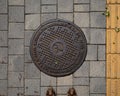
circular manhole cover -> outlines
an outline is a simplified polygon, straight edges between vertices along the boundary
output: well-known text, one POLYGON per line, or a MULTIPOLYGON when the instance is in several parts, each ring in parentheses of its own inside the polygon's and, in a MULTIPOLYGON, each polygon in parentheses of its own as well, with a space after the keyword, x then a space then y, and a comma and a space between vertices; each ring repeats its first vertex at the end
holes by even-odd
POLYGON ((70 22, 62 20, 56 19, 58 20, 51 20, 41 25, 33 35, 32 39, 31 40, 30 50, 30 54, 34 63, 38 68, 38 69, 47 74, 52 76, 59 77, 68 75, 73 73, 74 72, 81 66, 85 59, 87 50, 87 42, 84 34, 80 28, 74 24, 70 22))

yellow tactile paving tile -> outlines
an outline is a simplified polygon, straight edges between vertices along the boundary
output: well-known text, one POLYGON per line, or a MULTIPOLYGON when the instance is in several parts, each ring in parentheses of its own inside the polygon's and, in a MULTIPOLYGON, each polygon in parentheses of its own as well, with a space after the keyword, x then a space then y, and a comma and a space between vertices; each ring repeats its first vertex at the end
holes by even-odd
POLYGON ((117 96, 120 96, 120 79, 117 79, 117 96))
POLYGON ((117 55, 115 54, 116 55, 111 55, 111 78, 117 78, 117 55))
POLYGON ((110 96, 111 94, 111 79, 107 79, 106 83, 107 81, 106 86, 107 90, 105 91, 107 91, 106 96, 110 96))
POLYGON ((107 0, 107 4, 115 4, 120 3, 120 0, 107 0))
POLYGON ((111 53, 111 30, 107 29, 106 32, 106 40, 107 44, 106 42, 106 46, 107 50, 106 48, 106 53, 111 53))
POLYGON ((119 23, 120 20, 117 19, 118 16, 120 16, 119 8, 120 9, 119 5, 116 5, 116 7, 113 3, 112 5, 110 4, 111 5, 107 4, 107 7, 106 5, 108 12, 109 10, 110 16, 107 17, 106 20, 107 18, 106 23, 106 27, 109 28, 114 28, 118 26, 120 26, 119 24, 120 22, 119 23))
POLYGON ((108 5, 110 3, 116 3, 117 0, 107 0, 108 5))
POLYGON ((120 79, 107 79, 107 81, 106 85, 107 91, 106 96, 120 96, 120 79))
POLYGON ((106 0, 106 3, 109 4, 110 2, 110 0, 106 0))
POLYGON ((118 33, 117 34, 117 53, 120 53, 120 32, 118 33))
POLYGON ((107 44, 106 51, 107 56, 106 59, 106 96, 120 96, 120 32, 116 32, 115 30, 116 26, 118 28, 120 28, 120 0, 107 0, 107 4, 106 4, 108 9, 110 13, 110 16, 108 17, 106 17, 106 29, 107 27, 106 34, 106 46, 107 44))
POLYGON ((106 39, 107 37, 106 41, 107 39, 107 45, 106 43, 107 47, 107 53, 117 53, 117 42, 118 44, 116 37, 117 39, 117 33, 118 35, 117 31, 116 33, 114 29, 107 29, 106 33, 107 31, 107 34, 106 39))
POLYGON ((107 0, 107 4, 111 4, 112 2, 112 4, 116 3, 120 3, 120 0, 107 0))
POLYGON ((108 12, 109 10, 110 16, 109 15, 106 19, 106 26, 107 28, 111 28, 120 27, 120 9, 120 5, 115 4, 117 5, 111 4, 113 5, 109 4, 111 5, 107 4, 107 7, 106 5, 108 12), (118 18, 119 16, 119 19, 116 18, 118 18))
MULTIPOLYGON (((117 14, 118 18, 117 23, 117 28, 120 28, 120 4, 115 6, 117 6, 117 14)), ((117 35, 117 40, 116 38, 117 44, 117 53, 120 53, 120 32, 118 32, 117 35)))
MULTIPOLYGON (((111 28, 111 18, 110 17, 106 18, 107 23, 106 21, 106 26, 107 28, 111 28)), ((111 9, 110 10, 111 6, 110 8, 108 4, 106 7, 108 8, 106 9, 110 11, 111 9)))
MULTIPOLYGON (((111 46, 110 44, 111 49, 111 53, 117 53, 117 32, 115 32, 115 29, 111 29, 110 33, 111 31, 111 41, 110 39, 111 43, 110 41, 111 46)), ((108 42, 109 42, 109 41, 108 40, 108 42)))
POLYGON ((107 54, 107 59, 106 63, 107 67, 106 65, 106 72, 107 70, 106 75, 107 78, 111 78, 111 54, 107 54))
MULTIPOLYGON (((120 4, 115 6, 117 6, 117 15, 119 19, 117 19, 117 26, 119 29, 120 25, 120 4)), ((120 0, 119 0, 119 4, 120 2, 120 0)))
MULTIPOLYGON (((120 79, 120 54, 117 55, 117 66, 116 67, 117 67, 117 78, 120 79)), ((119 92, 120 92, 120 89, 119 92)), ((119 84, 120 84, 120 83, 119 84)), ((120 85, 119 85, 120 86, 120 85)))
POLYGON ((110 17, 107 17, 111 19, 110 20, 111 28, 113 28, 117 27, 117 13, 116 9, 117 11, 117 6, 113 5, 109 5, 110 9, 109 12, 110 10, 110 17))
POLYGON ((115 29, 107 29, 106 33, 107 35, 106 34, 106 39, 107 45, 106 43, 107 48, 106 52, 110 54, 111 53, 116 53, 114 54, 119 53, 120 53, 120 32, 115 32, 115 29))
POLYGON ((120 0, 117 0, 117 3, 120 3, 120 0))
POLYGON ((110 93, 112 94, 109 95, 113 96, 117 96, 117 79, 111 79, 111 89, 110 93))
POLYGON ((107 60, 107 71, 108 75, 107 73, 108 76, 106 77, 111 78, 117 78, 117 66, 116 68, 117 64, 117 60, 116 62, 117 58, 117 55, 116 54, 112 55, 114 54, 108 54, 107 57, 108 57, 107 60))
POLYGON ((117 78, 120 79, 120 54, 107 54, 107 63, 106 61, 107 65, 106 68, 107 72, 106 76, 107 74, 107 78, 111 79, 110 78, 114 79, 112 78, 117 79, 117 78))

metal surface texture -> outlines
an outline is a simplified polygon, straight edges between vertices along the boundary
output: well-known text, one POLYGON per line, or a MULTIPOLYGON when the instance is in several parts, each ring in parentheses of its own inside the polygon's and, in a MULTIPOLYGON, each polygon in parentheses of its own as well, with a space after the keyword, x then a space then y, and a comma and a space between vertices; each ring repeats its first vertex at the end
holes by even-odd
POLYGON ((87 42, 84 34, 80 28, 74 24, 70 22, 64 20, 58 19, 54 19, 56 20, 50 20, 42 24, 41 25, 36 31, 31 39, 30 50, 30 54, 34 63, 38 68, 41 71, 51 76, 58 77, 69 75, 76 71, 82 64, 84 61, 86 56, 87 50, 87 42))

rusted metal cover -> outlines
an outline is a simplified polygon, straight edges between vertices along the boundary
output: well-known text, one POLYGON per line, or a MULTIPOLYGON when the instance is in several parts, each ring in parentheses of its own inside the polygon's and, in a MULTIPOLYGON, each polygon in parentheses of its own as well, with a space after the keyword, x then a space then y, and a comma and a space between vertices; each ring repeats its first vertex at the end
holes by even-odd
POLYGON ((74 24, 70 22, 62 20, 56 19, 58 20, 51 20, 41 25, 34 34, 31 40, 30 51, 31 56, 34 63, 38 68, 38 69, 47 74, 52 76, 59 77, 68 75, 73 73, 74 72, 81 66, 85 59, 87 51, 87 42, 84 34, 80 28, 74 24))

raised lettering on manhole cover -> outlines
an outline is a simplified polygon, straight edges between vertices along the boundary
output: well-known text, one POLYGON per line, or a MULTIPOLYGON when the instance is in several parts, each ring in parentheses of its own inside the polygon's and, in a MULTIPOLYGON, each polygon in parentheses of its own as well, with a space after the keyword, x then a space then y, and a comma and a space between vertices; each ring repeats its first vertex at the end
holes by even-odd
POLYGON ((56 20, 51 20, 41 25, 34 34, 31 40, 30 51, 31 56, 34 63, 38 68, 41 71, 49 75, 57 77, 65 76, 73 73, 74 72, 81 66, 85 59, 87 50, 87 42, 84 34, 80 28, 74 24, 70 22, 62 20, 58 20, 58 19, 56 20))

